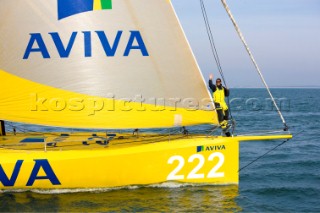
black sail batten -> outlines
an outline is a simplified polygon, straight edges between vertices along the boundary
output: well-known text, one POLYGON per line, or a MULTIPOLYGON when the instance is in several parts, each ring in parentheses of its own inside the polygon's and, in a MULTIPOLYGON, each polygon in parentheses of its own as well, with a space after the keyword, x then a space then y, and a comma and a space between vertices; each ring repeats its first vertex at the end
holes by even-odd
POLYGON ((5 136, 6 134, 5 126, 5 122, 2 120, 0 120, 0 136, 5 136))

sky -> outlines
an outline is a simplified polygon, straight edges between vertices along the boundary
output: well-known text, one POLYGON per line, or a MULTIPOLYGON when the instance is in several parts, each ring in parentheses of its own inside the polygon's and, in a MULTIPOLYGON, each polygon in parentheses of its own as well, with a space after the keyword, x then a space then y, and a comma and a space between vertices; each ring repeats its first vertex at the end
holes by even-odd
MULTIPOLYGON (((320 0, 226 0, 267 82, 270 87, 320 87, 320 0)), ((224 75, 226 79, 228 87, 232 88, 239 87, 264 87, 246 51, 222 5, 221 0, 204 0, 224 75)), ((172 0, 173 4, 206 81, 210 73, 214 73, 215 77, 220 77, 212 54, 201 11, 199 0, 172 0)))

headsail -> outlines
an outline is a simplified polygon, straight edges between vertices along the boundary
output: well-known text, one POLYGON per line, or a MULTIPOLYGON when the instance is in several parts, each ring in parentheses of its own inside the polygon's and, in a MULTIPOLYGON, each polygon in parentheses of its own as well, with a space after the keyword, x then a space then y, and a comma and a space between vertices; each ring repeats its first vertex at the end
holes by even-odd
POLYGON ((210 95, 206 87, 202 76, 170 1, 162 0, 43 0, 23 1, 2 0, 0 10, 4 18, 0 22, 0 118, 13 121, 56 126, 102 128, 142 128, 165 127, 211 123, 218 124, 210 95))

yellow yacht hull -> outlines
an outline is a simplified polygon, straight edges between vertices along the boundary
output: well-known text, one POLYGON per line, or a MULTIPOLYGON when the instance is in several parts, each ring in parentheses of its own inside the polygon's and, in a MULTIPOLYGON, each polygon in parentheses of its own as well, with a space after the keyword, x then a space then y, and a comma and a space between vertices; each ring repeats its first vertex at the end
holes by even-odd
MULTIPOLYGON (((239 140, 250 140, 249 137, 224 137, 188 136, 177 138, 167 136, 165 140, 159 141, 155 138, 133 141, 119 140, 111 140, 109 144, 102 143, 95 138, 79 143, 80 135, 75 141, 65 142, 59 142, 50 147, 44 143, 30 144, 26 145, 21 143, 9 145, 8 141, 16 136, 11 136, 2 141, 2 148, 0 148, 0 189, 48 189, 71 188, 95 188, 118 187, 132 185, 144 185, 161 183, 169 181, 184 183, 219 184, 238 184, 239 180, 238 170, 239 166, 239 140)), ((265 139, 260 137, 252 137, 251 140, 265 139)), ((290 138, 287 136, 278 136, 278 138, 290 138)))

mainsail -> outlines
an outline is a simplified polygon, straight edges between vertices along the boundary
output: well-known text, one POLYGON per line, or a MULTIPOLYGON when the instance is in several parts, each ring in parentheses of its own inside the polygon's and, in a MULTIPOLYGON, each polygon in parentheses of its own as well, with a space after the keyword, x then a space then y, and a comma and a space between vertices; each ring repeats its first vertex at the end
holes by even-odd
POLYGON ((0 24, 0 119, 35 124, 84 128, 148 128, 182 126, 202 124, 217 124, 217 118, 210 94, 207 89, 202 75, 170 1, 166 0, 37 0, 30 1, 20 0, 2 0, 0 10, 2 17, 0 24))

